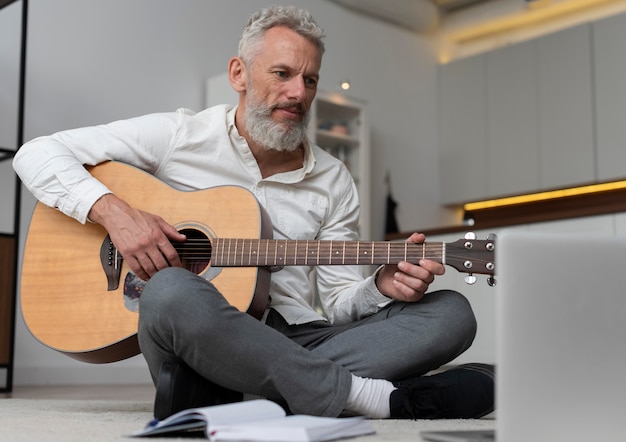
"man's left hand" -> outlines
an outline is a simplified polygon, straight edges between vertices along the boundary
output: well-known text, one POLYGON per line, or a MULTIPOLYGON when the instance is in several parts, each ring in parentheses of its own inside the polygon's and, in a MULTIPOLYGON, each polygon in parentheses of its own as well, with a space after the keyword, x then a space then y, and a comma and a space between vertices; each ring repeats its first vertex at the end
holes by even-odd
MULTIPOLYGON (((410 263, 405 261, 401 261, 396 265, 386 265, 380 270, 376 282, 379 291, 386 296, 393 299, 406 302, 416 302, 421 300, 431 284, 434 280, 436 275, 443 275, 445 271, 445 267, 441 264, 427 259, 420 259, 419 265, 410 263)), ((415 243, 420 244, 425 241, 425 236, 420 233, 414 233, 406 240, 415 243)))

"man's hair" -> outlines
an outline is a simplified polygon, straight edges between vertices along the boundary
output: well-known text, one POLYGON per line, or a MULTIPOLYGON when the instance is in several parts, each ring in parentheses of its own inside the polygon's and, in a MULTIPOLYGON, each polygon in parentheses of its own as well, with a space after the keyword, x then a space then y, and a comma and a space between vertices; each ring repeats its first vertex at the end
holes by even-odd
POLYGON ((265 32, 274 27, 283 26, 297 33, 307 39, 317 47, 321 55, 325 52, 325 46, 323 40, 325 33, 322 28, 318 26, 310 13, 292 6, 273 6, 268 8, 265 8, 251 16, 245 26, 239 43, 238 56, 243 59, 245 63, 251 63, 260 50, 259 46, 265 34, 265 32))

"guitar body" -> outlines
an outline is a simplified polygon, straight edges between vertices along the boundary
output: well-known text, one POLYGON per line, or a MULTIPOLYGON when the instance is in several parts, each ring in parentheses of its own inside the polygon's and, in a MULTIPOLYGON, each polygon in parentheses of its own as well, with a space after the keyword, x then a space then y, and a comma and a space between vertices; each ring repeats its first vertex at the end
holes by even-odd
MULTIPOLYGON (((117 361, 140 353, 137 342, 138 313, 127 305, 124 292, 124 279, 130 271, 121 259, 121 280, 117 288, 111 289, 108 285, 100 250, 107 240, 107 233, 100 225, 90 224, 83 225, 56 210, 39 203, 34 210, 25 247, 21 283, 21 306, 24 319, 29 330, 42 343, 73 358, 87 362, 102 363, 117 361)), ((197 231, 210 240, 222 236, 235 236, 241 238, 256 238, 271 237, 271 226, 264 212, 252 194, 240 187, 228 186, 190 192, 177 191, 154 177, 133 167, 114 162, 107 162, 90 169, 91 173, 112 191, 134 207, 159 215, 178 229, 197 231)), ((261 315, 267 304, 267 291, 269 287, 269 272, 266 268, 250 267, 213 269, 210 264, 196 273, 211 280, 232 305, 257 317, 261 315)))

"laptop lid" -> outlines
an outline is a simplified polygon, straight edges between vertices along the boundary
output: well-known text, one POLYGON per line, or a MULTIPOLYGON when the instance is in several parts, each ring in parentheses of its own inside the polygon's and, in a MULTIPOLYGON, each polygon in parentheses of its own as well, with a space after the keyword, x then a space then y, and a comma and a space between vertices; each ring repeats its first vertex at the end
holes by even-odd
POLYGON ((605 441, 624 441, 626 435, 626 238, 563 234, 546 234, 515 230, 507 230, 498 235, 496 255, 497 352, 497 406, 496 417, 497 439, 504 442, 605 441))

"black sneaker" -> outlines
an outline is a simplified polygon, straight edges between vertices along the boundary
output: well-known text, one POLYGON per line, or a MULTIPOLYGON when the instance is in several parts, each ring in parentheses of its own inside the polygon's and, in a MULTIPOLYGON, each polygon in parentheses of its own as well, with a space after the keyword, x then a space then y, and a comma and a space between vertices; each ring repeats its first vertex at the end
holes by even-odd
POLYGON ((176 363, 163 363, 161 367, 157 382, 154 409, 154 418, 162 420, 177 412, 190 408, 194 408, 236 402, 243 400, 243 394, 222 387, 207 380, 185 365, 176 363))
POLYGON ((390 401, 391 413, 391 418, 398 419, 473 419, 482 417, 494 411, 495 395, 495 368, 491 365, 474 363, 462 365, 448 371, 429 376, 417 377, 395 382, 397 389, 392 393, 390 401))

